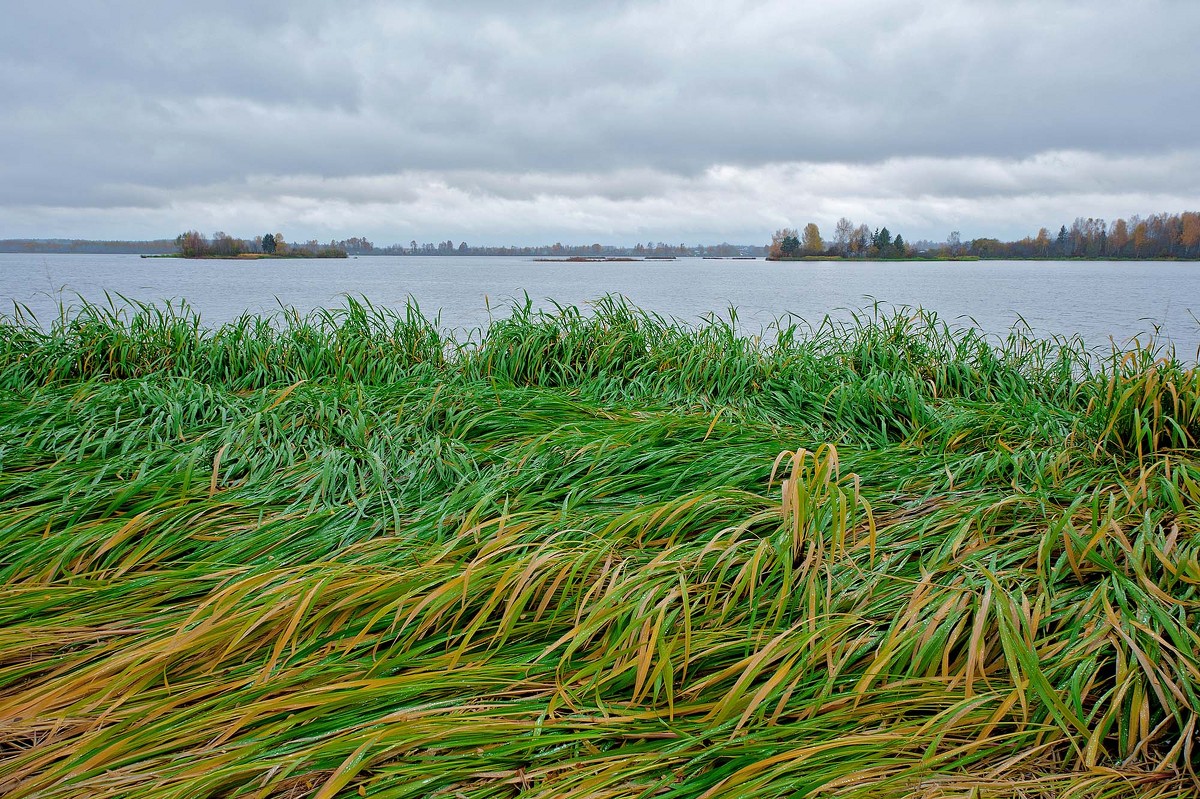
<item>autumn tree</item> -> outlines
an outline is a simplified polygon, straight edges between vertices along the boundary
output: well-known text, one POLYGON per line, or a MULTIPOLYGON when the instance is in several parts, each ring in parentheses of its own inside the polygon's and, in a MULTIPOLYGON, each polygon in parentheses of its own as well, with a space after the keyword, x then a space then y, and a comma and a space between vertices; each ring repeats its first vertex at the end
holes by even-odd
POLYGON ((866 224, 861 224, 856 229, 852 237, 851 244, 852 253, 858 256, 862 256, 867 252, 871 238, 870 230, 866 224))
POLYGON ((1149 238, 1149 227, 1146 221, 1140 221, 1135 226, 1133 230, 1132 237, 1135 258, 1140 257, 1143 249, 1146 245, 1149 238))
POLYGON ((1125 219, 1119 218, 1111 223, 1107 238, 1109 253, 1115 256, 1120 256, 1130 240, 1128 225, 1125 219))
POLYGON ((223 257, 235 257, 246 251, 246 242, 245 242, 226 233, 219 231, 214 233, 211 241, 210 248, 213 254, 223 257))
POLYGON ((1044 227, 1039 229, 1036 239, 1034 241, 1034 245, 1038 254, 1044 257, 1048 252, 1051 242, 1048 230, 1044 227))
POLYGON ((801 249, 807 255, 818 255, 824 252, 824 243, 821 237, 818 226, 814 223, 810 222, 805 227, 803 233, 803 237, 801 241, 801 249))
POLYGON ((771 244, 769 245, 768 258, 775 259, 786 257, 793 257, 799 249, 798 231, 792 228, 780 228, 773 234, 771 244))
POLYGON ((978 256, 982 258, 992 258, 1003 257, 1004 253, 1004 246, 998 239, 992 238, 981 238, 973 240, 970 244, 969 249, 970 254, 978 256))
MULTIPOLYGON (((1164 214, 1157 215, 1158 231, 1158 239, 1161 247, 1165 247, 1165 254, 1170 257, 1175 257, 1182 242, 1182 219, 1177 215, 1164 214)), ((1163 254, 1160 249, 1159 255, 1163 254)))
POLYGON ((176 237, 175 243, 182 256, 190 258, 203 256, 210 254, 209 242, 205 236, 197 231, 193 230, 189 230, 176 237))
POLYGON ((1186 212, 1182 214, 1180 242, 1184 249, 1185 256, 1190 253, 1193 257, 1200 256, 1200 213, 1194 212, 1186 212))

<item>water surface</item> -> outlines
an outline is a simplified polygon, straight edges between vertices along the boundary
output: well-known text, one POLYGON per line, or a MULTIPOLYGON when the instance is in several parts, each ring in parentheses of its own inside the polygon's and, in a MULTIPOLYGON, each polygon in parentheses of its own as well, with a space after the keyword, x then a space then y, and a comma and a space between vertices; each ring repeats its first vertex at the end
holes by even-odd
POLYGON ((877 300, 893 305, 922 306, 957 324, 976 324, 991 334, 1003 334, 1021 318, 1038 334, 1079 335, 1092 347, 1107 348, 1111 340, 1122 346, 1138 335, 1144 342, 1154 331, 1175 344, 1181 357, 1194 362, 1200 343, 1200 264, 1159 262, 1028 262, 888 263, 786 262, 686 259, 668 262, 550 263, 508 257, 365 257, 339 260, 195 261, 116 255, 0 254, 0 312, 12 314, 14 301, 32 310, 43 323, 57 315, 60 304, 78 304, 78 297, 104 303, 106 292, 142 301, 187 300, 212 327, 248 312, 275 312, 282 305, 305 311, 342 304, 344 295, 364 296, 377 305, 402 306, 410 295, 430 314, 440 311, 443 326, 458 329, 482 328, 503 312, 510 299, 528 295, 539 306, 550 300, 582 305, 611 292, 624 295, 643 308, 690 322, 737 307, 739 324, 749 333, 787 313, 816 324, 828 313, 842 319, 877 300))

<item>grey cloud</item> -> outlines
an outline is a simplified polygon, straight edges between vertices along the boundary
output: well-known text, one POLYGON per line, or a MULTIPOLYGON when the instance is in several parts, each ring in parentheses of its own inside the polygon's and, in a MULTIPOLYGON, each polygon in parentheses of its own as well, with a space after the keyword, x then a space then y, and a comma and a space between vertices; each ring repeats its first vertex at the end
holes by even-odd
POLYGON ((871 164, 799 162, 752 167, 718 166, 692 177, 654 170, 584 173, 541 172, 518 175, 475 171, 411 171, 366 177, 260 176, 194 187, 186 193, 113 186, 113 197, 128 204, 101 208, 10 208, 16 221, 40 219, 53 235, 70 235, 66 223, 102 225, 118 220, 143 237, 186 226, 243 232, 282 226, 302 238, 365 235, 383 242, 467 237, 475 243, 507 243, 558 239, 582 243, 656 239, 692 242, 717 238, 756 242, 776 227, 815 222, 828 231, 840 216, 901 231, 909 238, 943 238, 950 229, 960 229, 965 236, 992 235, 1017 238, 1082 215, 1110 218, 1151 211, 1189 207, 1200 171, 1200 152, 1191 149, 1166 156, 1109 157, 1083 152, 1054 152, 1020 160, 971 157, 958 159, 902 158, 871 164), (1112 176, 1104 182, 1089 179, 1096 172, 1112 176))
MULTIPOLYGON (((38 214, 17 208, 163 208, 218 191, 288 211, 295 200, 404 203, 373 176, 430 174, 473 197, 517 203, 548 198, 639 204, 703 182, 713 168, 735 167, 750 175, 844 166, 846 180, 890 178, 873 186, 824 185, 830 203, 864 194, 900 200, 916 192, 959 199, 1062 195, 1113 197, 1159 184, 1169 197, 1179 193, 1179 174, 1195 174, 1193 143, 1200 116, 1193 79, 1200 64, 1192 39, 1200 24, 1200 4, 1173 0, 1086 2, 859 0, 841 3, 749 2, 601 2, 568 9, 547 0, 441 3, 210 2, 184 5, 132 0, 115 4, 52 1, 12 8, 0 36, 0 148, 10 156, 0 162, 0 228, 38 214), (1087 154, 1109 172, 1064 172, 1038 166, 1064 153, 1087 154), (1135 162, 1150 174, 1129 174, 1120 165, 1135 162)), ((603 212, 624 225, 620 209, 597 206, 581 219, 603 212)), ((931 213, 946 211, 930 198, 931 213)))

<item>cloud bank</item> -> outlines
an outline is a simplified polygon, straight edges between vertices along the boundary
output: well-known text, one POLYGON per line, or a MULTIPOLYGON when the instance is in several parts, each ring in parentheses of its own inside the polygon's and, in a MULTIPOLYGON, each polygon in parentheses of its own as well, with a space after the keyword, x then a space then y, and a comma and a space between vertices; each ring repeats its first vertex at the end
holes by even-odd
POLYGON ((763 240, 775 227, 814 221, 829 227, 840 215, 905 231, 907 238, 942 238, 952 228, 970 235, 1020 236, 1082 215, 1107 217, 1195 207, 1200 164, 1194 33, 1200 29, 1200 5, 1183 0, 1056 2, 861 0, 832 4, 784 2, 597 2, 576 10, 543 1, 426 3, 209 2, 185 7, 129 0, 119 4, 47 2, 9 11, 0 46, 0 236, 160 237, 190 226, 241 234, 281 228, 302 239, 365 234, 381 242, 454 238, 483 243, 763 240))

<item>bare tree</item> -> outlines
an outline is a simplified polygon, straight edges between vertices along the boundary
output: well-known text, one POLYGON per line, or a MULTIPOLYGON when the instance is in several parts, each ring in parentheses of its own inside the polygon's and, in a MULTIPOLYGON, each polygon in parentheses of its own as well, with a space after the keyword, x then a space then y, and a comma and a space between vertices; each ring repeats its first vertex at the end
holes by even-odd
POLYGON ((837 254, 844 256, 848 255, 850 251, 850 244, 854 234, 855 230, 853 222, 846 217, 842 217, 837 223, 835 228, 834 243, 834 249, 837 254))
POLYGON ((946 247, 949 254, 954 255, 960 254, 962 250, 962 246, 961 237, 959 231, 952 231, 949 235, 946 243, 946 247))

